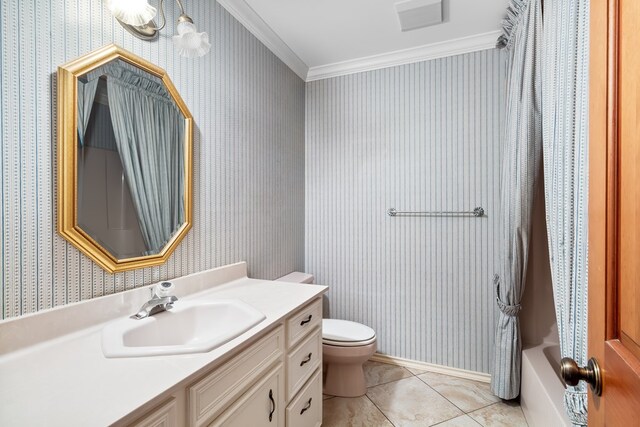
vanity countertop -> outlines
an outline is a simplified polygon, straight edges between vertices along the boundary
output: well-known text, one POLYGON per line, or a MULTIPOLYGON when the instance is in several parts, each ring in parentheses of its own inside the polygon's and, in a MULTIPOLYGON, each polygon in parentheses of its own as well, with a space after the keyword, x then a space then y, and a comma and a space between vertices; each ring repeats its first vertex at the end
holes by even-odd
POLYGON ((246 264, 238 264, 172 280, 176 285, 176 293, 180 298, 208 300, 223 298, 239 299, 261 311, 267 318, 240 336, 209 352, 181 355, 125 358, 107 358, 102 354, 101 331, 106 322, 128 313, 148 296, 148 289, 138 289, 66 306, 7 321, 0 322, 0 426, 107 426, 119 420, 164 392, 200 373, 203 368, 210 369, 223 362, 235 350, 249 343, 279 322, 290 313, 324 293, 327 287, 317 285, 305 285, 246 278, 246 264), (106 314, 104 308, 121 302, 119 309, 106 314), (39 339, 35 340, 22 335, 32 333, 39 339), (71 322, 76 326, 70 329, 66 326, 71 322), (99 309, 96 317, 90 314, 99 309), (17 343, 12 346, 6 344, 10 341, 17 343))

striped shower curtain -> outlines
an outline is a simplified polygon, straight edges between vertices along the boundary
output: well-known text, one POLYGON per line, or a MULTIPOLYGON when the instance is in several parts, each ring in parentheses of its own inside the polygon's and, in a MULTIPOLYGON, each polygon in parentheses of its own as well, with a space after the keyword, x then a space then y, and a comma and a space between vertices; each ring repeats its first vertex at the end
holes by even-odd
MULTIPOLYGON (((543 59, 544 76, 542 86, 543 106, 543 141, 547 221, 552 278, 561 353, 562 357, 571 357, 581 366, 586 365, 587 359, 588 197, 588 134, 589 0, 546 0, 543 59)), ((565 393, 565 408, 570 419, 576 425, 587 425, 587 386, 582 382, 576 387, 568 387, 565 393)))
POLYGON ((540 0, 512 0, 503 27, 503 34, 498 41, 498 46, 506 50, 507 62, 506 119, 504 125, 500 188, 500 229, 497 244, 500 254, 494 281, 496 288, 496 300, 499 311, 495 334, 495 353, 491 389, 495 395, 504 399, 516 398, 520 391, 521 357, 521 341, 519 320, 520 302, 524 290, 529 248, 532 210, 540 167, 542 142, 540 69, 542 42, 542 13, 540 0))

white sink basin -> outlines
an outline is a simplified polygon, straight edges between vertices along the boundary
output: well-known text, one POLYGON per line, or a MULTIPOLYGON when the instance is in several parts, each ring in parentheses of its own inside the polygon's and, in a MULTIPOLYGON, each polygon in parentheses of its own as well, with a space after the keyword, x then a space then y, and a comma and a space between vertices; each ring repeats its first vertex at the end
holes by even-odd
POLYGON ((170 355, 207 352, 242 334, 265 319, 264 315, 254 308, 238 300, 192 301, 179 301, 175 302, 172 309, 142 319, 122 318, 107 324, 102 330, 102 344, 103 352, 106 357, 134 357, 160 355, 170 355))

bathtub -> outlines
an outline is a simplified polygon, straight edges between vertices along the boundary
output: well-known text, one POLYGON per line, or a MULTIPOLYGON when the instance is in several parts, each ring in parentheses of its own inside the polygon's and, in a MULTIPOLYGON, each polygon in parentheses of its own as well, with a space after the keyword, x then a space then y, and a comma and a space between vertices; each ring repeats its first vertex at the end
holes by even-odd
POLYGON ((534 427, 561 426, 569 427, 571 424, 565 412, 563 405, 564 385, 559 375, 560 371, 560 354, 559 345, 554 343, 545 343, 524 349, 522 359, 521 406, 529 426, 534 427))

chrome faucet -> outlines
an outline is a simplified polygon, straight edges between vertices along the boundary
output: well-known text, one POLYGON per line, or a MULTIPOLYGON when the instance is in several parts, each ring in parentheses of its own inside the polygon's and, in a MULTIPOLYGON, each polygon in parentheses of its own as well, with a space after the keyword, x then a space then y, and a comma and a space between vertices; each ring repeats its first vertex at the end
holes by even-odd
POLYGON ((173 307, 173 303, 177 301, 177 297, 167 294, 175 288, 171 282, 163 282, 151 289, 152 298, 141 307, 136 314, 129 316, 133 319, 143 319, 158 313, 169 310, 173 307))

